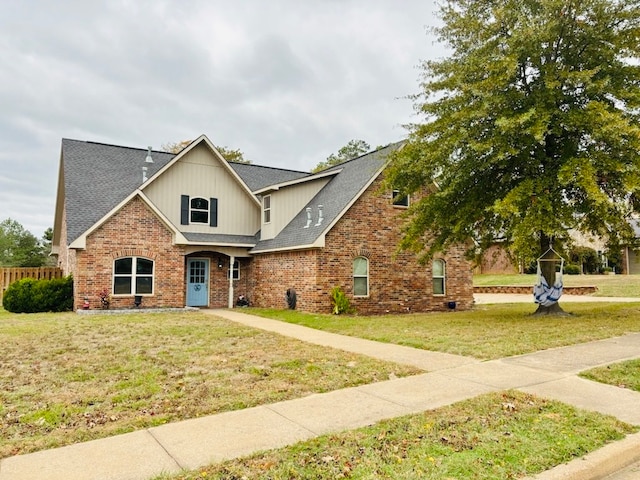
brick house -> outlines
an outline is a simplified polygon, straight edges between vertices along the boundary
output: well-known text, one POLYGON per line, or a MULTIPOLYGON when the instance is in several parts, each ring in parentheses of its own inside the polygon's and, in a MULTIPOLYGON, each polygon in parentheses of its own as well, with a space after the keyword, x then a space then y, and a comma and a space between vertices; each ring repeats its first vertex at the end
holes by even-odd
POLYGON ((98 292, 105 290, 110 294, 111 308, 132 308, 136 299, 144 307, 233 307, 238 296, 245 295, 254 306, 286 308, 285 293, 292 288, 296 293, 296 309, 314 312, 331 312, 331 288, 341 286, 358 313, 369 314, 446 310, 453 307, 467 310, 473 303, 471 264, 463 256, 463 248, 455 249, 425 265, 418 264, 415 254, 395 252, 400 238, 401 215, 410 201, 383 189, 384 168, 389 154, 402 144, 392 144, 316 174, 226 161, 206 136, 201 136, 178 154, 63 139, 61 153, 54 227, 53 250, 64 273, 74 275, 75 307, 80 309, 88 299, 91 308, 101 308, 98 292))

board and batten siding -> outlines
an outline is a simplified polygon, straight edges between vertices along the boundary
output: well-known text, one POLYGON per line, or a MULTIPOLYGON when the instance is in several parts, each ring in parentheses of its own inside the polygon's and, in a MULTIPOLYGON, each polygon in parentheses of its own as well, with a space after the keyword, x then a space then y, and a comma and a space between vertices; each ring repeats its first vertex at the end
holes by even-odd
POLYGON ((159 210, 175 225, 185 232, 204 233, 217 233, 239 235, 254 235, 260 229, 260 208, 250 195, 211 151, 205 145, 198 145, 179 160, 163 175, 144 188, 144 192, 159 210), (181 195, 187 195, 191 198, 200 197, 207 199, 218 198, 218 227, 201 224, 180 225, 181 195))
MULTIPOLYGON (((263 223, 261 230, 261 239, 264 240, 273 238, 279 234, 311 199, 329 182, 330 178, 319 179, 288 186, 267 194, 271 196, 271 221, 268 225, 263 223)), ((313 205, 313 222, 317 222, 317 205, 313 205)))

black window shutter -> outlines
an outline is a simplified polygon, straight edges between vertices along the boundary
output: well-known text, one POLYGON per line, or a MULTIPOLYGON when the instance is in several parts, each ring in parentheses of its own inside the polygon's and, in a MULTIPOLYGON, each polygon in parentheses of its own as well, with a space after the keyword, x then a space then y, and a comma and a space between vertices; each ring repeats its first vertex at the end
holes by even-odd
POLYGON ((216 198, 210 198, 210 226, 213 227, 217 227, 218 225, 218 199, 216 198))
POLYGON ((189 223, 189 196, 187 195, 181 195, 181 224, 184 225, 188 225, 189 223))

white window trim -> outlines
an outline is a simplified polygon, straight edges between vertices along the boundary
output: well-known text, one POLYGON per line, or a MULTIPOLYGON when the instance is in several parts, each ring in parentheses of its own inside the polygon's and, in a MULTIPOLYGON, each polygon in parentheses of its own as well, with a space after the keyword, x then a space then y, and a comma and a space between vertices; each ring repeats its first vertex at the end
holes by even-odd
POLYGON ((239 260, 235 260, 234 264, 230 266, 228 270, 227 271, 227 278, 228 280, 233 272, 233 280, 235 281, 240 280, 240 264, 239 260), (236 274, 237 272, 237 277, 235 276, 236 274))
POLYGON ((191 197, 189 200, 189 224, 203 224, 208 225, 210 220, 210 200, 206 198, 197 196, 199 197, 191 197), (206 213, 206 221, 201 222, 199 221, 193 221, 192 213, 195 212, 202 213, 202 212, 206 213), (200 209, 192 208, 192 202, 195 200, 203 200, 206 204, 207 209, 200 209))
POLYGON ((410 204, 410 197, 408 194, 404 197, 406 202, 406 206, 404 203, 396 203, 396 197, 401 196, 399 190, 397 189, 393 189, 392 192, 392 205, 395 207, 404 208, 408 208, 410 204))
POLYGON ((354 287, 354 298, 368 298, 370 294, 370 287, 369 283, 370 271, 370 262, 368 258, 363 256, 358 256, 353 259, 352 264, 352 271, 354 267, 354 263, 356 259, 361 258, 366 261, 367 271, 367 275, 356 275, 354 270, 352 275, 354 287), (355 278, 366 278, 366 287, 367 291, 366 295, 357 295, 355 292, 355 278))
POLYGON ((438 279, 442 279, 443 293, 438 293, 432 292, 434 296, 438 296, 441 297, 446 296, 446 262, 442 259, 434 259, 432 265, 432 289, 433 287, 433 280, 438 279), (433 272, 433 266, 437 262, 442 262, 442 268, 443 274, 436 276, 433 272))
POLYGON ((265 195, 263 198, 263 221, 266 225, 267 224, 271 223, 271 195, 265 195), (267 222, 266 216, 267 218, 267 216, 267 213, 269 218, 267 222), (266 204, 266 203, 268 202, 268 208, 266 204))
POLYGON ((125 256, 114 259, 112 270, 112 283, 111 294, 115 297, 124 297, 139 296, 150 297, 154 295, 155 289, 155 261, 146 257, 130 256, 125 256), (138 293, 135 291, 137 274, 136 272, 137 262, 139 258, 152 262, 152 274, 143 274, 139 277, 151 277, 151 293, 138 293), (120 278, 127 277, 131 277, 131 287, 132 291, 129 293, 121 293, 117 294, 114 292, 115 288, 115 280, 118 276, 120 278), (115 274, 115 264, 118 260, 122 260, 128 258, 132 258, 132 270, 131 274, 115 274))

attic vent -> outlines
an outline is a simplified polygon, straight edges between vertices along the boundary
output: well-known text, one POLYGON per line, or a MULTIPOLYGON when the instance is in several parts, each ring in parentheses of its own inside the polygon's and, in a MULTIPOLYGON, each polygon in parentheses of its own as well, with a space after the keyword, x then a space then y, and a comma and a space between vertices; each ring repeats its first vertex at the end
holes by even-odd
POLYGON ((145 163, 153 163, 153 160, 151 155, 152 147, 150 146, 149 145, 147 155, 145 159, 145 163))
POLYGON ((316 226, 320 226, 324 218, 323 215, 323 205, 318 205, 318 219, 316 224, 314 225, 316 226))
POLYGON ((306 224, 303 228, 309 228, 312 222, 311 214, 311 210, 313 210, 309 207, 306 208, 307 219, 306 224))

